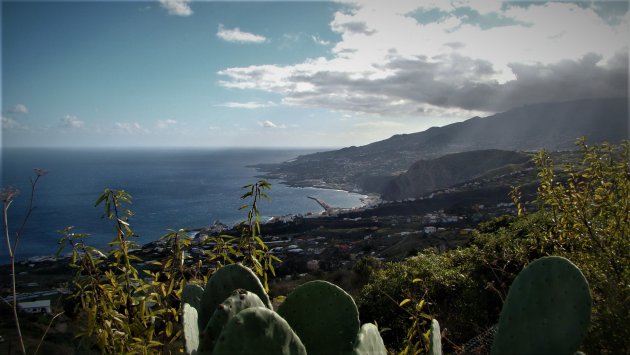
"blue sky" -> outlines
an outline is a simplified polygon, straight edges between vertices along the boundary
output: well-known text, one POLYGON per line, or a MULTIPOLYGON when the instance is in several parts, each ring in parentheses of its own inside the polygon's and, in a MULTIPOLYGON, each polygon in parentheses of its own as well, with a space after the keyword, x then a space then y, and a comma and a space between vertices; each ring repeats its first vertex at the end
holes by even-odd
POLYGON ((275 2, 191 2, 183 0, 167 0, 151 2, 2 2, 2 146, 108 146, 313 147, 362 145, 400 133, 409 133, 531 103, 594 97, 627 96, 629 9, 626 2, 505 3, 493 0, 421 1, 275 2))

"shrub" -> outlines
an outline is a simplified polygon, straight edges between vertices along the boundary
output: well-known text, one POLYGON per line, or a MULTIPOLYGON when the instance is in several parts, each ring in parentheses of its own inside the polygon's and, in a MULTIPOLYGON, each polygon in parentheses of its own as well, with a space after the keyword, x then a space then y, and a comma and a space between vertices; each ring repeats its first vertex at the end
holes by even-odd
POLYGON ((271 187, 266 181, 260 181, 255 184, 244 186, 248 191, 241 199, 251 199, 251 204, 245 204, 240 208, 249 208, 248 221, 239 225, 240 238, 223 235, 206 239, 210 248, 205 254, 205 259, 198 262, 189 263, 192 239, 185 230, 172 231, 161 238, 167 247, 167 254, 147 267, 139 263, 144 261, 129 251, 138 246, 132 241, 135 236, 130 224, 130 217, 134 214, 126 207, 132 203, 131 195, 123 191, 106 189, 95 205, 103 204, 105 211, 104 217, 113 221, 115 236, 110 243, 111 250, 106 254, 84 242, 87 235, 74 233, 71 226, 62 231, 61 248, 68 244, 72 249, 70 266, 76 269, 73 285, 74 314, 81 320, 83 331, 79 333, 82 348, 97 348, 102 353, 167 353, 181 348, 180 307, 182 290, 187 281, 206 282, 208 275, 201 272, 204 261, 211 272, 222 265, 239 262, 251 267, 267 287, 267 272, 274 273, 273 262, 279 260, 268 253, 268 248, 260 238, 259 215, 257 203, 261 197, 267 198, 263 191, 271 187))
POLYGON ((578 142, 582 156, 581 161, 557 169, 545 151, 539 153, 535 160, 539 170, 538 211, 517 217, 505 216, 479 225, 468 246, 440 253, 430 249, 399 263, 387 263, 364 288, 358 298, 359 309, 365 321, 374 321, 393 330, 384 334, 384 340, 390 348, 403 349, 405 342, 404 335, 412 321, 397 304, 405 297, 425 298, 428 313, 439 319, 442 326, 447 329, 445 349, 458 348, 451 343, 460 345, 495 324, 510 284, 523 267, 533 260, 546 255, 558 255, 566 257, 581 269, 589 282, 593 296, 593 310, 591 328, 583 344, 584 351, 596 353, 622 353, 630 347, 630 276, 630 204, 629 142, 616 146, 605 144, 590 147, 581 138, 578 142))

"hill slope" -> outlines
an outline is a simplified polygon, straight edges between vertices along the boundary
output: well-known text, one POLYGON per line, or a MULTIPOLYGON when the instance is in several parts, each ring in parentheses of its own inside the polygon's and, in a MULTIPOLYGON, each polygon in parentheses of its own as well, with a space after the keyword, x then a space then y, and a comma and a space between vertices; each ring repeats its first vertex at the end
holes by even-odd
POLYGON ((448 187, 458 183, 464 182, 480 176, 491 170, 514 164, 522 164, 528 162, 531 158, 526 154, 510 151, 494 150, 483 150, 451 154, 435 159, 418 161, 411 166, 408 171, 391 180, 381 192, 384 199, 391 200, 399 200, 418 197, 435 190, 448 187))
POLYGON ((385 187, 392 176, 402 173, 418 160, 436 158, 449 154, 475 150, 492 149, 531 151, 543 148, 550 150, 562 150, 573 149, 576 137, 586 136, 590 143, 606 141, 615 142, 628 138, 628 98, 613 98, 609 99, 588 99, 576 101, 528 105, 484 118, 475 117, 465 121, 416 133, 396 135, 388 139, 359 147, 353 147, 301 156, 292 161, 276 165, 258 166, 262 170, 268 172, 267 177, 282 179, 293 185, 302 186, 318 185, 353 190, 359 190, 375 192, 385 187))

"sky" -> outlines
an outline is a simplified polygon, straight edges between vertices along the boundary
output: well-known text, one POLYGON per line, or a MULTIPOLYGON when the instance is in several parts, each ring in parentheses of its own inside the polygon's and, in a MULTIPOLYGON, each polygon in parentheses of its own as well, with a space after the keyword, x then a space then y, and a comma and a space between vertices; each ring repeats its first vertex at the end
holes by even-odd
POLYGON ((590 98, 628 96, 628 52, 630 18, 627 1, 537 2, 481 0, 368 0, 331 2, 235 2, 161 0, 138 2, 68 1, 2 1, 2 147, 338 147, 366 144, 402 133, 411 133, 535 103, 590 98))

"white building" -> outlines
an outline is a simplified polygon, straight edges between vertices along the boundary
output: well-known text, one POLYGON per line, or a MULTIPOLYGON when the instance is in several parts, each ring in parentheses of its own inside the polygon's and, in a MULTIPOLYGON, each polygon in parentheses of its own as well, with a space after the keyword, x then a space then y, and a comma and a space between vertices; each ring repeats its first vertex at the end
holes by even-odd
POLYGON ((428 226, 424 227, 424 233, 429 234, 435 233, 437 230, 437 228, 433 226, 428 226))
POLYGON ((39 301, 26 302, 22 302, 18 303, 18 307, 22 310, 27 313, 51 313, 51 300, 37 300, 39 301))

